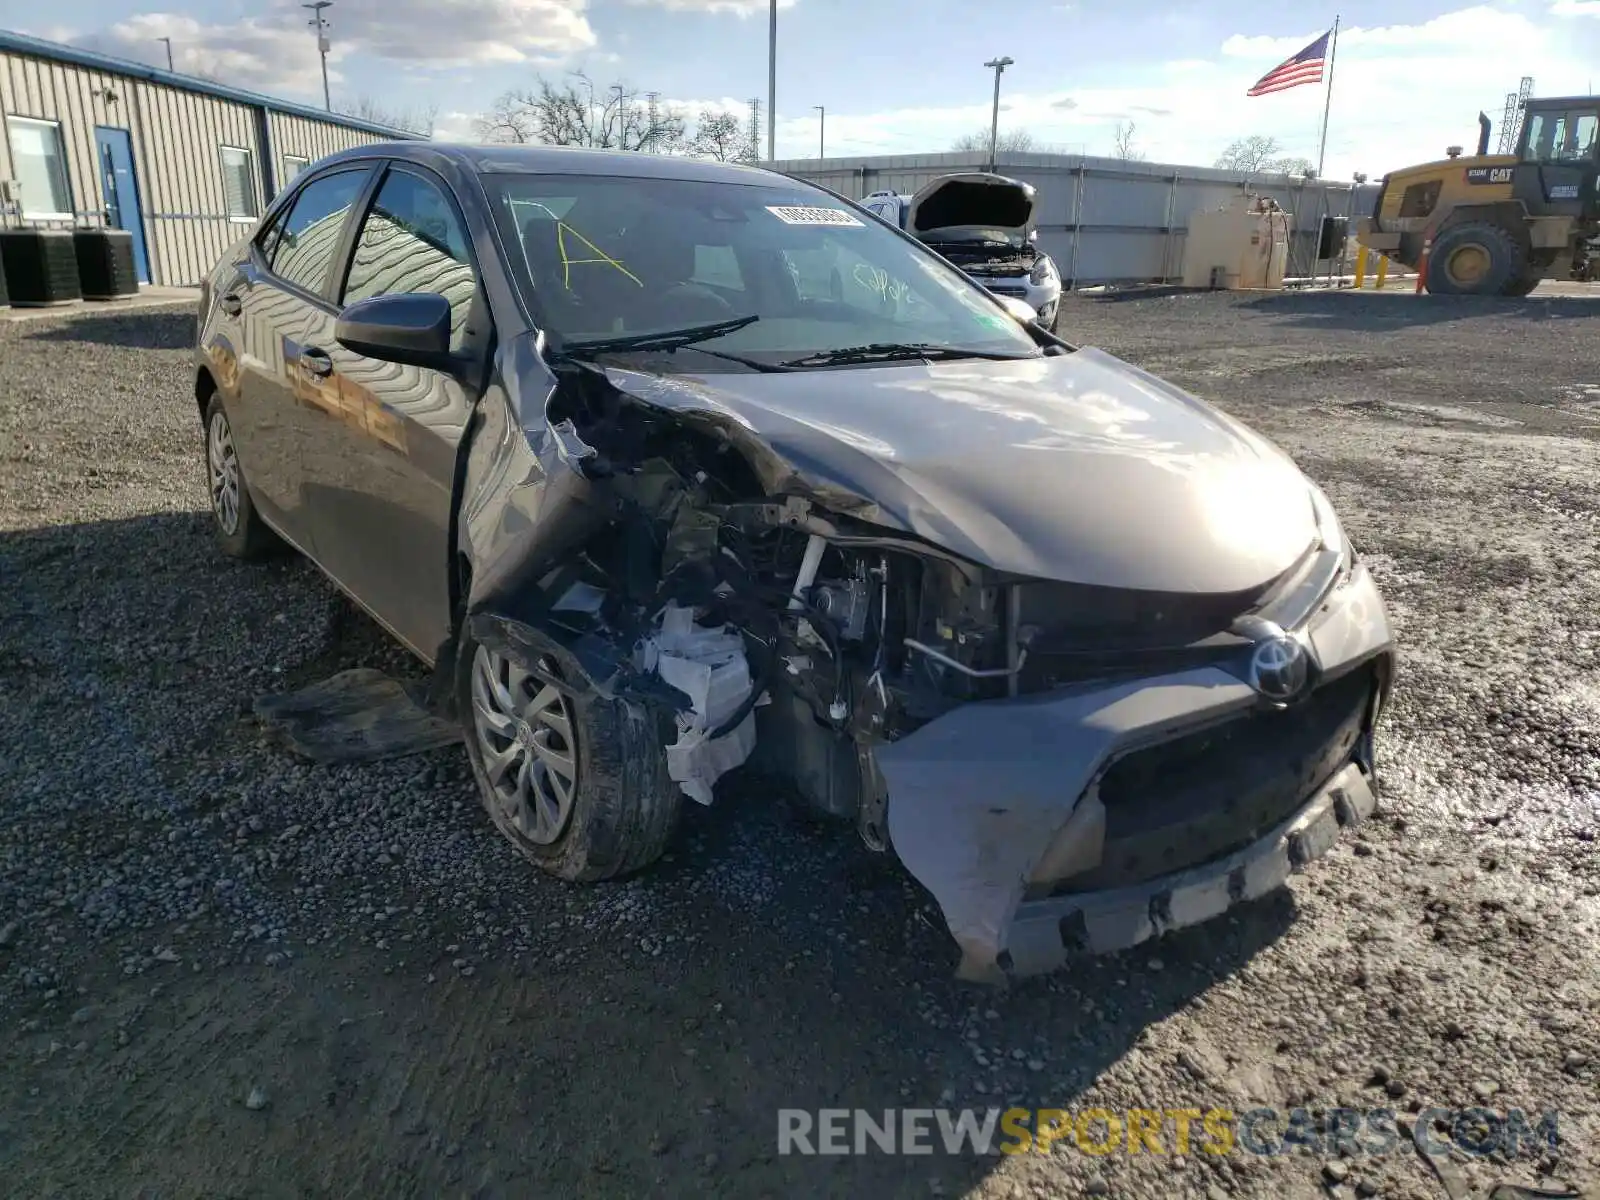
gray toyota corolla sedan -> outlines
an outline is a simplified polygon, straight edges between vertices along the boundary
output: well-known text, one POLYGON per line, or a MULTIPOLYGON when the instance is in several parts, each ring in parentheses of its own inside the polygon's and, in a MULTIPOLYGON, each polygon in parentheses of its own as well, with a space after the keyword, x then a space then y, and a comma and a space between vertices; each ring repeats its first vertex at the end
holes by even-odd
POLYGON ((438 702, 459 718, 486 810, 509 841, 538 866, 567 880, 600 880, 646 867, 669 843, 682 802, 715 803, 719 778, 740 765, 779 776, 821 811, 852 822, 871 849, 894 853, 942 906, 967 978, 1002 981, 1198 922, 1276 887, 1374 809, 1373 730, 1390 687, 1394 648, 1380 596, 1323 494, 1272 444, 1198 399, 1106 354, 1027 327, 942 258, 833 193, 758 169, 640 154, 424 144, 374 145, 325 159, 298 177, 207 279, 201 304, 195 380, 218 535, 227 553, 248 558, 287 542, 433 668, 438 702))

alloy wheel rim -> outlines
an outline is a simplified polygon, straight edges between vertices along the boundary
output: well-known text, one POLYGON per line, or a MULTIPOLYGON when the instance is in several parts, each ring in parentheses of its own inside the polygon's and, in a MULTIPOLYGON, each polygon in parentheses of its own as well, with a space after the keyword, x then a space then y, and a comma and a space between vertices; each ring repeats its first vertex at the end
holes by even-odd
POLYGON ((1488 273, 1490 262, 1488 253, 1477 245, 1468 245, 1460 248, 1450 258, 1447 269, 1452 281, 1462 286, 1473 286, 1488 273))
MULTIPOLYGON (((478 746, 493 799, 504 819, 528 840, 542 846, 554 843, 565 831, 571 818, 578 787, 578 767, 571 706, 562 691, 499 653, 479 645, 474 656, 470 692, 478 746)), ((553 665, 547 661, 540 666, 553 675, 553 665)))
POLYGON ((237 532, 239 520, 239 473, 237 456, 231 438, 231 433, 225 415, 219 410, 212 413, 207 440, 211 498, 214 515, 224 533, 230 536, 237 532))

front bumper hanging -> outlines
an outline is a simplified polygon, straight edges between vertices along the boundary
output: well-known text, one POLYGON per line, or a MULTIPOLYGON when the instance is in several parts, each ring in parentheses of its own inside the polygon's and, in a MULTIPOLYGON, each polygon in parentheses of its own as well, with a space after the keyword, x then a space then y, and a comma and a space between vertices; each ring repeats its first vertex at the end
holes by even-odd
MULTIPOLYGON (((1279 782, 1276 807, 1261 807, 1262 771, 1240 771, 1242 799, 1229 793, 1232 774, 1195 788, 1210 806, 1208 834, 1217 834, 1217 812, 1239 807, 1241 828, 1258 831, 1246 845, 1218 840, 1214 858, 1161 873, 1145 870, 1125 885, 1102 869, 1097 886, 1055 895, 1036 878, 1046 854, 1092 881, 1109 845, 1098 785, 1119 758, 1187 739, 1205 744, 1207 729, 1227 730, 1262 709, 1263 700, 1247 683, 1220 667, 1208 666, 1148 679, 964 705, 874 752, 887 790, 889 838, 904 865, 933 893, 962 952, 959 977, 990 983, 1050 971, 1082 948, 1101 953, 1126 947, 1175 928, 1198 923, 1282 885, 1289 874, 1326 853, 1342 832, 1373 812, 1372 729, 1390 673, 1393 639, 1380 597, 1367 569, 1358 564, 1301 631, 1320 667, 1320 691, 1341 689, 1357 711, 1326 724, 1327 736, 1304 756, 1296 749, 1294 771, 1315 774, 1279 782), (1082 862, 1070 843, 1083 830, 1082 862)), ((1251 744, 1246 742, 1227 757, 1195 760, 1250 765, 1251 744)))

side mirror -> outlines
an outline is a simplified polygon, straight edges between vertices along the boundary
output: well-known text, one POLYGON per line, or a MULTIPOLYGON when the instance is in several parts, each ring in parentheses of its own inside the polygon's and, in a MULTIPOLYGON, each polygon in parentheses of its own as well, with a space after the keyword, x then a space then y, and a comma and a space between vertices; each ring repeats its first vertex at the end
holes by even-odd
POLYGON ((400 293, 379 296, 356 302, 345 309, 336 320, 335 337, 339 344, 352 352, 378 360, 442 370, 449 370, 455 364, 451 351, 451 307, 445 297, 435 293, 400 293))

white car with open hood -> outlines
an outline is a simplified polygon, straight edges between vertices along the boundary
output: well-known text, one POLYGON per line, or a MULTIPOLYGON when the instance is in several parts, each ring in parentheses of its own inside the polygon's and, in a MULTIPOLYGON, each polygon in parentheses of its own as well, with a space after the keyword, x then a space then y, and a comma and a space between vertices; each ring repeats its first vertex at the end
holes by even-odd
POLYGON ((1055 331, 1063 278, 1051 257, 1037 247, 1036 189, 1027 183, 993 173, 967 172, 937 177, 909 197, 890 191, 873 192, 861 201, 864 207, 924 243, 995 294, 1024 301, 1032 308, 1041 327, 1055 331))

